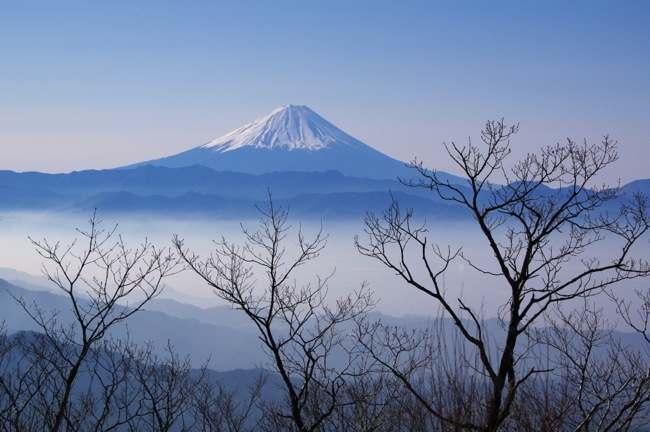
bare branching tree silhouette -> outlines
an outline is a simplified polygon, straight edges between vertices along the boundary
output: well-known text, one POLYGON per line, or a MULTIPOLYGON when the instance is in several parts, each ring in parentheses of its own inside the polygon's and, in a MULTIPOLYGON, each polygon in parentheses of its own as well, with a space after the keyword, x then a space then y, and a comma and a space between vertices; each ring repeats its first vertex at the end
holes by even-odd
POLYGON ((555 307, 551 314, 546 314, 544 327, 534 328, 530 336, 544 347, 548 347, 549 365, 553 366, 551 374, 554 390, 547 399, 563 402, 555 405, 559 408, 549 419, 554 419, 553 429, 580 431, 639 430, 650 424, 650 419, 646 414, 650 400, 650 376, 647 372, 649 353, 638 346, 631 345, 616 337, 602 310, 597 308, 591 301, 585 299, 584 306, 578 309, 566 311, 560 306, 555 307))
POLYGON ((529 348, 520 346, 527 333, 553 305, 595 295, 624 281, 650 275, 650 267, 647 261, 633 256, 635 246, 647 233, 650 223, 646 200, 641 194, 622 199, 619 187, 596 187, 597 175, 617 160, 616 143, 606 136, 600 144, 577 143, 572 140, 543 149, 539 154, 531 154, 509 168, 506 163, 510 152, 510 140, 519 126, 508 126, 502 121, 489 121, 482 132, 480 145, 446 145, 447 152, 467 180, 466 184, 452 183, 415 160, 412 167, 419 173, 419 180, 404 182, 410 186, 429 189, 441 199, 460 205, 470 214, 478 227, 492 262, 484 264, 460 248, 445 247, 432 242, 425 225, 416 221, 412 211, 401 209, 396 201, 380 215, 367 214, 365 240, 357 237, 356 245, 360 253, 381 262, 407 284, 420 292, 442 308, 478 360, 468 369, 487 383, 488 389, 478 403, 478 414, 460 416, 418 392, 405 368, 411 364, 388 364, 385 345, 379 353, 371 331, 362 338, 369 351, 389 366, 431 414, 450 427, 473 430, 496 431, 510 415, 519 389, 532 377, 546 371, 523 363, 529 348), (485 285, 473 288, 485 296, 494 287, 507 290, 508 296, 497 312, 505 338, 491 347, 495 338, 482 319, 482 311, 466 302, 460 294, 445 290, 443 279, 451 264, 458 260, 463 261, 485 277, 485 285), (596 246, 607 241, 606 256, 596 246))
POLYGON ((348 331, 342 326, 368 311, 374 304, 365 286, 349 295, 330 304, 326 302, 328 277, 318 277, 314 285, 299 285, 294 278, 295 270, 317 258, 325 246, 327 237, 320 231, 310 240, 298 228, 294 248, 287 247, 291 227, 288 223, 288 211, 276 208, 269 196, 269 209, 261 210, 261 217, 258 231, 250 231, 242 227, 246 241, 240 246, 228 243, 225 238, 215 242, 216 248, 209 258, 203 259, 189 251, 182 240, 175 235, 174 244, 181 257, 213 290, 217 295, 248 316, 256 327, 269 359, 268 368, 281 376, 286 403, 267 406, 273 411, 267 420, 272 430, 297 430, 301 432, 319 430, 338 408, 349 401, 345 396, 345 383, 361 372, 357 368, 356 355, 348 342, 348 331), (336 352, 346 354, 348 359, 341 365, 335 365, 333 357, 336 352))
MULTIPOLYGON (((115 228, 108 231, 102 229, 100 220, 95 213, 89 221, 87 230, 77 230, 82 239, 65 246, 45 240, 31 240, 37 251, 47 261, 43 268, 44 275, 69 299, 71 320, 61 319, 59 311, 50 311, 42 305, 29 303, 23 298, 15 298, 37 326, 38 333, 20 335, 14 339, 19 348, 13 351, 15 376, 6 379, 4 388, 6 400, 13 401, 12 421, 18 430, 49 430, 54 432, 80 426, 81 414, 91 415, 88 397, 85 409, 77 410, 72 402, 73 394, 78 395, 85 390, 75 388, 80 376, 90 368, 92 373, 102 350, 110 329, 139 311, 161 291, 163 279, 174 272, 177 262, 170 249, 157 249, 146 240, 138 249, 130 249, 121 237, 115 238, 115 228), (19 418, 24 413, 32 418, 19 418)), ((114 370, 115 375, 125 372, 114 370)))

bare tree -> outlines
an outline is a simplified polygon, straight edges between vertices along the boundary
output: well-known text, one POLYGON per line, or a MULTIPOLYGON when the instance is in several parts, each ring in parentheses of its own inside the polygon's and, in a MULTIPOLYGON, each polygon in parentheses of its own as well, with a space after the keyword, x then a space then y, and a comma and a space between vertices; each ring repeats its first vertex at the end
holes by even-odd
POLYGON ((161 356, 154 354, 154 348, 150 343, 139 347, 134 345, 128 346, 125 354, 131 363, 128 385, 128 392, 123 392, 119 410, 127 413, 124 417, 130 430, 181 431, 195 430, 199 420, 195 413, 197 389, 204 385, 207 371, 205 366, 193 370, 188 357, 182 358, 169 343, 165 349, 165 354, 161 356))
POLYGON ((374 360, 379 367, 393 376, 402 389, 397 400, 397 408, 390 409, 400 411, 397 430, 412 430, 425 431, 429 430, 452 431, 470 428, 473 422, 479 421, 482 415, 481 403, 486 398, 489 389, 483 376, 477 372, 481 369, 480 359, 475 348, 456 333, 450 332, 448 323, 443 317, 432 321, 424 328, 408 329, 401 326, 386 325, 380 321, 360 323, 357 329, 359 343, 370 358, 374 360))
POLYGON ((259 230, 253 232, 241 227, 246 239, 243 247, 228 243, 225 238, 215 242, 216 248, 208 259, 204 260, 187 250, 182 240, 175 236, 174 243, 178 252, 187 265, 211 287, 217 295, 247 315, 257 328, 259 336, 269 358, 268 367, 281 377, 286 401, 281 404, 268 404, 274 411, 271 420, 274 428, 317 431, 345 400, 343 391, 347 377, 357 373, 353 353, 340 367, 334 364, 334 353, 345 353, 348 332, 342 325, 356 318, 372 307, 373 303, 365 287, 329 305, 326 301, 328 277, 317 279, 314 285, 299 285, 293 278, 296 270, 318 256, 325 246, 326 238, 320 230, 312 239, 307 239, 299 228, 294 249, 286 248, 291 227, 287 222, 288 213, 274 206, 270 198, 269 210, 261 210, 259 230), (264 278, 264 282, 257 282, 256 277, 264 278))
POLYGON ((19 335, 19 348, 15 353, 15 375, 6 382, 7 397, 16 399, 14 419, 19 430, 23 430, 22 421, 17 417, 19 413, 39 417, 30 419, 27 429, 58 431, 64 428, 76 430, 84 420, 82 416, 90 415, 88 408, 97 401, 76 386, 79 376, 94 376, 97 354, 103 347, 102 342, 111 328, 141 310, 146 303, 160 292, 163 279, 172 273, 177 263, 170 250, 157 249, 146 240, 138 249, 129 249, 121 237, 114 239, 115 229, 106 231, 101 228, 101 220, 94 213, 87 230, 77 230, 82 239, 63 247, 60 243, 31 240, 37 251, 51 265, 44 265, 44 274, 68 298, 72 319, 68 320, 60 311, 49 311, 41 305, 32 304, 21 298, 15 298, 39 328, 39 332, 19 335), (83 405, 75 408, 71 400, 78 396, 77 402, 83 405))
POLYGON ((40 424, 34 414, 30 409, 37 396, 39 389, 39 383, 44 381, 47 376, 47 372, 39 374, 37 364, 32 365, 29 358, 23 353, 19 349, 24 339, 30 337, 23 333, 8 336, 3 324, 0 339, 0 430, 4 431, 15 430, 36 430, 40 424), (25 365, 23 369, 16 366, 17 365, 25 365))
POLYGON ((253 383, 245 389, 235 388, 228 388, 220 383, 215 379, 204 379, 194 390, 194 414, 197 430, 209 432, 246 432, 259 430, 261 419, 262 392, 267 383, 268 375, 262 372, 253 383))
POLYGON ((650 353, 650 289, 646 288, 644 289, 635 290, 635 297, 634 301, 626 300, 621 296, 612 290, 608 290, 607 294, 614 302, 619 315, 627 325, 644 339, 646 343, 646 348, 650 353))
POLYGON ((626 344, 615 336, 601 309, 597 309, 593 303, 585 301, 584 307, 567 312, 558 306, 546 318, 544 327, 531 330, 532 337, 548 348, 548 355, 552 370, 549 381, 555 382, 556 392, 552 397, 562 401, 562 409, 555 411, 555 424, 563 424, 565 430, 582 431, 612 431, 637 430, 648 425, 650 420, 645 414, 650 406, 650 376, 647 370, 648 358, 639 347, 626 344))
POLYGON ((415 221, 412 211, 403 212, 396 201, 382 215, 369 214, 366 218, 366 241, 356 238, 356 244, 360 253, 377 260, 393 271, 406 283, 433 300, 453 322, 463 339, 473 347, 477 361, 474 372, 488 385, 488 390, 480 402, 480 412, 476 418, 459 423, 449 411, 428 401, 413 388, 413 393, 434 416, 454 427, 473 430, 496 431, 509 417, 519 389, 532 376, 543 371, 522 363, 529 351, 521 344, 526 332, 555 304, 596 294, 623 281, 650 275, 649 262, 632 257, 633 248, 647 233, 650 223, 645 198, 637 194, 615 209, 621 194, 619 188, 594 187, 597 175, 617 160, 616 145, 608 136, 599 144, 578 144, 572 140, 546 148, 538 154, 531 154, 510 168, 505 163, 510 153, 510 139, 518 130, 518 126, 507 127, 502 120, 488 122, 481 134, 482 145, 446 146, 447 152, 468 180, 464 185, 456 184, 429 170, 416 160, 413 165, 419 174, 419 180, 407 184, 428 189, 444 200, 459 205, 472 217, 479 229, 492 264, 483 264, 459 248, 444 247, 430 242, 425 224, 415 221), (462 260, 486 278, 485 287, 475 287, 484 291, 493 286, 507 289, 508 296, 497 312, 504 335, 504 339, 491 348, 494 338, 482 319, 481 310, 470 305, 457 295, 444 291, 444 275, 454 260, 462 260), (609 256, 599 256, 593 248, 605 239, 609 256), (505 179, 505 185, 495 184, 499 179, 505 179))

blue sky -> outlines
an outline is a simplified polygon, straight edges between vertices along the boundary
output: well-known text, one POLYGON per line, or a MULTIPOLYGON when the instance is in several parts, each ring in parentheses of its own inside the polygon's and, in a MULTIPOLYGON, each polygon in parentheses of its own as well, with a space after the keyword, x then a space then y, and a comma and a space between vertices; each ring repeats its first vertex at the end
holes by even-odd
POLYGON ((609 172, 608 181, 650 177, 647 166, 650 123, 650 4, 646 1, 357 1, 181 1, 42 2, 26 0, 0 2, 0 169, 54 172, 109 168, 177 153, 214 139, 284 104, 305 104, 348 133, 392 157, 407 161, 416 156, 431 167, 454 172, 444 153, 442 142, 464 143, 470 135, 476 137, 486 120, 500 118, 519 123, 521 132, 513 142, 515 157, 570 137, 593 142, 608 134, 619 141, 620 161, 609 172))

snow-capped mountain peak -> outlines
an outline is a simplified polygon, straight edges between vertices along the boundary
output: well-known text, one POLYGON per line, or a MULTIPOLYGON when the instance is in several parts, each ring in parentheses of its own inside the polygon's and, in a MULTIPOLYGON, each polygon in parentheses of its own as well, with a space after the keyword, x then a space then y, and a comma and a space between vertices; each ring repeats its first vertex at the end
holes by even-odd
POLYGON ((273 149, 295 150, 299 149, 313 151, 325 149, 334 146, 347 146, 358 147, 361 143, 338 128, 317 114, 306 106, 287 105, 276 109, 266 116, 257 119, 229 133, 202 146, 217 153, 221 153, 245 147, 273 149))
POLYGON ((143 165, 149 165, 171 167, 187 167, 195 165, 203 165, 218 171, 228 171, 252 174, 260 174, 291 171, 296 172, 316 172, 337 171, 347 176, 362 177, 377 179, 394 179, 398 177, 406 178, 413 173, 404 164, 376 150, 344 132, 306 106, 289 105, 277 109, 272 112, 206 144, 170 156, 138 163, 125 167, 130 168, 143 165))

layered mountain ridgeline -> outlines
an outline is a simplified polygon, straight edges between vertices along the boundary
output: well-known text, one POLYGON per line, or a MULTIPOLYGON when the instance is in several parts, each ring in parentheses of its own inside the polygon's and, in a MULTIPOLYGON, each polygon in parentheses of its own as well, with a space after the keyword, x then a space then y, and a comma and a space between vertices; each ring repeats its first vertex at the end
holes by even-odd
MULTIPOLYGON (((167 346, 172 345, 178 353, 189 356, 193 366, 198 367, 206 362, 211 369, 222 371, 241 369, 254 369, 264 365, 267 361, 253 323, 242 312, 223 305, 203 308, 165 298, 156 298, 148 302, 145 309, 129 318, 128 324, 119 325, 111 331, 110 337, 129 340, 138 344, 152 343, 156 353, 163 355, 167 346)), ((39 332, 39 328, 25 312, 17 300, 22 299, 28 304, 38 304, 44 314, 57 313, 58 324, 65 326, 74 322, 69 298, 42 286, 26 285, 19 281, 8 282, 0 277, 0 313, 8 334, 23 331, 39 332)), ((373 322, 381 322, 389 326, 403 328, 409 331, 438 328, 451 341, 454 324, 448 317, 441 320, 423 315, 409 315, 394 317, 375 311, 368 314, 368 319, 373 322)), ((639 334, 622 331, 614 331, 615 337, 631 347, 642 347, 645 343, 639 334)), ((499 338, 503 338, 497 318, 484 320, 484 325, 496 330, 499 338)), ((0 269, 0 276, 6 274, 8 269, 0 269)), ((335 356, 331 360, 335 362, 343 361, 335 356)))
MULTIPOLYGON (((148 212, 173 216, 196 216, 217 219, 234 219, 257 215, 256 205, 267 202, 269 191, 278 204, 290 207, 293 217, 323 219, 362 218, 366 211, 378 212, 386 208, 394 197, 405 207, 414 208, 418 214, 433 220, 468 217, 459 207, 442 200, 428 189, 407 187, 396 179, 381 180, 346 176, 337 171, 317 172, 281 172, 256 175, 231 172, 219 172, 205 166, 195 165, 190 167, 172 168, 146 165, 130 169, 73 172, 68 174, 18 173, 11 171, 0 171, 0 211, 40 211, 87 212, 97 208, 104 213, 121 213, 148 212)), ((629 195, 638 191, 650 194, 650 180, 638 180, 623 187, 623 192, 629 195)))
MULTIPOLYGON (((193 363, 197 366, 208 360, 211 368, 219 370, 229 370, 241 368, 254 368, 262 363, 265 359, 253 328, 235 324, 227 325, 225 319, 218 323, 207 323, 192 319, 183 319, 152 310, 146 310, 132 316, 128 324, 120 325, 113 328, 110 336, 119 339, 128 339, 139 344, 152 343, 157 353, 162 354, 168 343, 173 345, 177 351, 186 355, 191 354, 193 363)), ((58 324, 65 326, 71 324, 74 318, 72 314, 70 301, 66 296, 45 290, 41 291, 23 288, 0 279, 0 314, 9 333, 20 331, 41 331, 18 303, 16 299, 23 299, 28 305, 37 304, 45 314, 56 312, 58 324)), ((223 306, 214 311, 217 316, 227 317, 231 316, 227 307, 223 306)))
POLYGON ((414 207, 434 217, 456 217, 452 206, 440 200, 432 201, 433 194, 423 189, 406 187, 397 180, 377 180, 344 176, 337 171, 319 172, 282 172, 256 175, 228 172, 218 172, 208 167, 197 165, 191 167, 171 168, 148 165, 126 170, 83 171, 65 174, 21 173, 0 170, 0 211, 37 211, 86 212, 98 207, 103 213, 123 213, 144 212, 163 213, 172 216, 198 216, 212 218, 240 218, 244 216, 257 216, 256 206, 267 201, 270 192, 275 202, 290 207, 294 217, 317 218, 335 218, 362 217, 366 211, 380 211, 390 204, 391 194, 409 207, 414 207))
MULTIPOLYGON (((234 219, 257 215, 256 206, 267 201, 270 192, 275 202, 290 207, 293 216, 301 218, 328 219, 362 218, 366 211, 378 212, 389 207, 392 198, 398 199, 403 207, 411 207, 428 219, 456 219, 468 216, 461 209, 426 189, 409 187, 398 181, 420 178, 418 171, 407 164, 389 157, 347 134, 305 106, 290 105, 279 109, 220 138, 178 154, 110 170, 88 170, 66 174, 22 173, 0 170, 0 211, 39 211, 84 212, 97 208, 104 213, 154 213, 162 215, 234 219)), ((640 180, 629 185, 624 190, 650 192, 650 180, 640 180)), ((438 171, 440 178, 463 188, 467 187, 467 180, 438 171)))

